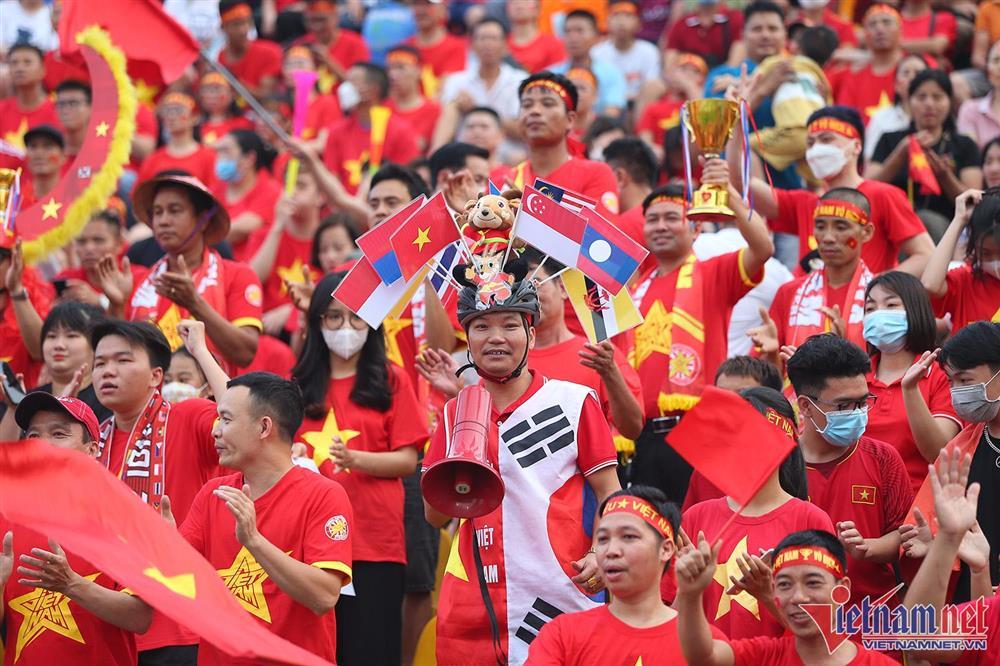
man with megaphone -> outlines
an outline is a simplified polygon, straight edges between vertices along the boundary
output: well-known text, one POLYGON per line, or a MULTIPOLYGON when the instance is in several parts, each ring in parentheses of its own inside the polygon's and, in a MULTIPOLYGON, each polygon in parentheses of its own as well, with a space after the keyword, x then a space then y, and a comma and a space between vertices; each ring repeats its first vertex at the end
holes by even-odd
POLYGON ((501 270, 482 268, 490 262, 478 262, 466 272, 458 303, 458 317, 467 334, 470 363, 482 379, 478 385, 467 387, 447 405, 424 460, 423 489, 427 521, 440 527, 454 517, 461 518, 445 571, 438 607, 436 653, 439 666, 460 665, 522 664, 540 628, 562 613, 591 609, 602 603, 604 587, 591 543, 597 506, 620 487, 616 473, 616 455, 609 428, 593 390, 580 385, 546 378, 526 368, 528 353, 534 343, 539 304, 535 283, 525 278, 523 262, 513 261, 501 270))

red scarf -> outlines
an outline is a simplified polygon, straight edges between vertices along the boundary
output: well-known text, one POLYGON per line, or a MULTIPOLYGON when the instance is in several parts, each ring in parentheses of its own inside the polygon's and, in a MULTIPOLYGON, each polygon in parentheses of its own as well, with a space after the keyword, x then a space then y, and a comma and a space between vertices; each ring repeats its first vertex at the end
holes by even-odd
POLYGON ((859 261, 846 292, 843 303, 831 303, 829 297, 830 289, 825 270, 815 271, 804 280, 795 293, 788 315, 786 326, 786 338, 782 344, 797 346, 813 335, 829 332, 831 328, 830 319, 818 308, 839 306, 846 327, 845 338, 864 348, 863 327, 865 290, 873 276, 863 261, 859 261))
POLYGON ((155 390, 146 407, 130 431, 122 461, 110 461, 111 447, 115 430, 115 420, 113 416, 102 424, 99 448, 99 460, 113 473, 121 479, 146 503, 158 510, 164 493, 163 483, 165 478, 164 451, 168 421, 171 405, 155 390))

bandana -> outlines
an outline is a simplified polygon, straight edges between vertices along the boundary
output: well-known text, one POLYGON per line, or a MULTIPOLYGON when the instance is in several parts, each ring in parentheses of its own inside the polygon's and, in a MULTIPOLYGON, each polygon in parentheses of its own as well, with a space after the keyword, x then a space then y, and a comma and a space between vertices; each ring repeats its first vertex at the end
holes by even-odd
POLYGON ((805 565, 819 567, 831 573, 836 579, 844 578, 844 571, 840 561, 824 548, 815 546, 805 546, 787 548, 778 555, 773 564, 772 572, 775 577, 783 569, 789 566, 805 565))
POLYGON ((628 13, 634 15, 639 15, 636 6, 631 2, 612 2, 608 7, 608 15, 618 12, 628 13))
POLYGON ((594 75, 590 70, 580 67, 576 67, 569 70, 566 75, 569 79, 573 80, 575 78, 581 78, 587 81, 595 88, 597 87, 597 81, 594 75))
POLYGON ((244 18, 252 18, 252 10, 248 4, 241 3, 233 6, 221 14, 220 19, 222 23, 244 18))
POLYGON ((855 205, 844 201, 830 199, 819 201, 814 211, 814 219, 831 217, 850 221, 865 226, 869 224, 869 220, 868 216, 862 209, 855 205))
POLYGON ((850 139, 860 139, 861 138, 856 128, 851 124, 835 118, 829 117, 824 117, 814 121, 809 124, 807 131, 809 135, 814 135, 823 132, 832 132, 850 139))
POLYGON ((388 53, 386 62, 389 64, 399 64, 419 66, 419 59, 417 55, 405 50, 396 50, 388 53))
POLYGON ((793 422, 773 409, 769 407, 764 414, 768 422, 776 426, 785 434, 792 439, 796 439, 796 429, 793 422))
POLYGON ((869 8, 864 15, 862 23, 866 22, 870 17, 880 14, 886 14, 895 18, 898 24, 902 25, 902 18, 898 10, 891 6, 886 4, 876 4, 869 8))
POLYGON ((119 461, 110 460, 111 443, 115 433, 115 421, 113 416, 102 424, 98 458, 110 471, 121 479, 147 504, 158 510, 164 491, 165 465, 164 446, 171 405, 155 390, 147 405, 129 433, 123 459, 119 461))
POLYGON ((669 521, 665 518, 647 501, 634 496, 622 496, 611 499, 602 513, 602 517, 617 513, 626 513, 636 516, 648 524, 664 538, 673 541, 674 537, 672 526, 669 521))
POLYGON ((535 88, 546 88, 561 98, 567 109, 571 111, 575 110, 575 106, 566 88, 560 84, 554 81, 545 79, 540 79, 532 82, 526 86, 523 93, 535 88))

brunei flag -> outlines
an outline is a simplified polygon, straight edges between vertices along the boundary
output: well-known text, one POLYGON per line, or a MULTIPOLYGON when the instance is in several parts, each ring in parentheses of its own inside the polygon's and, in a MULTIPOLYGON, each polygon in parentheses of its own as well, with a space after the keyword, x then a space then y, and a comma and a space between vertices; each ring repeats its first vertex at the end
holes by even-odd
POLYGON ((560 276, 569 297, 570 302, 590 342, 596 344, 637 326, 643 322, 643 318, 635 306, 626 287, 614 295, 593 282, 577 269, 569 269, 560 276))

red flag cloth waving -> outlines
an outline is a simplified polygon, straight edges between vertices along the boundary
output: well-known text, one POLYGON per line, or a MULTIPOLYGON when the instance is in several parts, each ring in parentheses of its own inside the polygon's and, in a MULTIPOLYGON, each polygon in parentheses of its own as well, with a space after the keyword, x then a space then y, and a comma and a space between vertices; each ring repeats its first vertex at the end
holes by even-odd
POLYGON ((91 458, 79 452, 61 449, 37 440, 0 443, 0 514, 14 524, 26 526, 54 540, 67 550, 88 561, 161 612, 231 656, 306 666, 329 666, 329 662, 268 631, 241 608, 215 570, 181 535, 119 480, 91 458))
POLYGON ((160 2, 153 0, 64 0, 58 27, 61 51, 68 54, 80 50, 76 40, 77 33, 86 27, 97 24, 108 32, 113 43, 123 50, 130 60, 153 61, 159 68, 164 82, 171 82, 179 78, 186 68, 196 60, 199 54, 199 45, 186 29, 164 11, 160 2))
POLYGON ((941 195, 942 191, 939 183, 929 163, 924 149, 917 140, 915 135, 910 134, 909 139, 909 179, 919 185, 923 194, 941 195))
POLYGON ((797 444, 736 393, 707 386, 696 406, 685 414, 677 427, 668 434, 667 440, 674 450, 706 478, 741 506, 745 506, 797 444))

